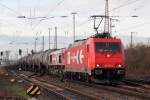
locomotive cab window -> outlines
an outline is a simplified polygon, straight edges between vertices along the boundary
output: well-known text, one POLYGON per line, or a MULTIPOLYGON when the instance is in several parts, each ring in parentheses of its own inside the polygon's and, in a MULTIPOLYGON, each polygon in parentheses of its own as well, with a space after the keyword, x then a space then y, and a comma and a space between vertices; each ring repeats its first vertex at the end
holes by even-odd
POLYGON ((99 42, 95 43, 95 48, 96 52, 120 52, 121 50, 121 44, 118 42, 99 42))
POLYGON ((89 45, 87 45, 87 52, 89 52, 89 45))
POLYGON ((52 63, 52 55, 50 55, 50 63, 52 63))
POLYGON ((59 57, 59 63, 62 63, 60 54, 59 57))

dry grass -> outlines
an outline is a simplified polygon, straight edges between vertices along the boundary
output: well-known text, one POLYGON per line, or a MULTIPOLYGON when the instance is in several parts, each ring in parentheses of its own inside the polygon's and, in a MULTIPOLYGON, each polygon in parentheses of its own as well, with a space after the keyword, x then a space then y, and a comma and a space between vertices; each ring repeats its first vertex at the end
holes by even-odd
POLYGON ((150 46, 141 45, 137 45, 133 47, 131 47, 133 48, 129 47, 125 50, 126 58, 127 72, 126 70, 127 74, 127 78, 131 78, 142 79, 147 79, 149 77, 150 79, 150 46))
POLYGON ((0 69, 0 96, 18 96, 27 97, 26 92, 27 91, 19 86, 18 85, 17 81, 13 82, 13 83, 9 81, 12 79, 14 79, 14 77, 13 77, 7 73, 7 71, 1 68, 0 69))
POLYGON ((8 74, 6 70, 4 68, 0 68, 0 75, 3 75, 8 74))

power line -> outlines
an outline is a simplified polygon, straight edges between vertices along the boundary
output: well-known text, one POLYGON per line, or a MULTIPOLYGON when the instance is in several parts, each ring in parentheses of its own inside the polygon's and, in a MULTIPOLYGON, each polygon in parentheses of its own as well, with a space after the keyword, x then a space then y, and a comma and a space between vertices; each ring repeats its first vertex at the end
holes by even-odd
MULTIPOLYGON (((126 4, 123 4, 115 8, 114 8, 111 10, 109 12, 119 9, 130 4, 132 4, 138 1, 141 1, 139 0, 135 0, 131 2, 130 1, 132 0, 128 0, 124 3, 126 4)), ((77 27, 79 27, 83 25, 84 25, 92 19, 89 19, 85 21, 78 25, 77 27)))
MULTIPOLYGON (((121 4, 121 5, 117 7, 112 9, 113 10, 109 10, 111 11, 109 12, 114 11, 121 8, 134 3, 138 1, 139 1, 141 0, 136 0, 132 1, 128 0, 123 4, 121 4)), ((57 6, 59 6, 66 0, 61 0, 61 1, 57 3, 55 7, 50 10, 46 16, 50 15, 48 14, 52 12, 57 8, 59 7, 57 6)), ((88 20, 83 22, 79 25, 77 25, 77 27, 81 26, 85 24, 91 20, 88 20)), ((41 25, 39 24, 43 21, 39 21, 38 23, 34 28, 34 29, 39 25, 41 25)))
POLYGON ((1 6, 8 9, 9 10, 14 13, 18 15, 19 13, 11 8, 10 8, 5 5, 1 3, 0 2, 0 6, 1 6))
POLYGON ((121 5, 117 7, 112 9, 113 10, 109 10, 111 11, 109 12, 114 11, 121 8, 126 6, 137 2, 141 0, 136 0, 129 2, 131 0, 129 0, 123 4, 121 4, 121 5))
MULTIPOLYGON (((44 16, 47 17, 48 17, 49 14, 53 12, 57 7, 58 9, 58 5, 59 6, 66 0, 62 0, 56 4, 57 5, 53 7, 55 8, 53 8, 44 16)), ((38 24, 36 24, 34 28, 32 29, 34 29, 38 26, 40 25, 43 20, 39 20, 38 24)))
POLYGON ((58 9, 58 5, 59 6, 66 0, 62 0, 56 4, 56 6, 49 11, 48 14, 46 14, 46 18, 49 14, 50 13, 52 13, 57 7, 58 9))
MULTIPOLYGON (((143 4, 137 7, 133 9, 136 11, 139 10, 139 9, 147 7, 149 4, 150 6, 150 2, 147 2, 146 4, 140 3, 143 4)), ((145 0, 143 1, 145 2, 145 0)))
POLYGON ((91 19, 87 19, 89 20, 84 21, 78 25, 76 26, 78 27, 82 26, 86 24, 90 21, 91 21, 91 19))
POLYGON ((136 27, 137 28, 138 27, 142 27, 148 24, 150 24, 150 20, 148 21, 147 21, 143 23, 133 26, 132 26, 128 28, 121 29, 118 31, 123 30, 132 29, 130 28, 134 29, 136 27))

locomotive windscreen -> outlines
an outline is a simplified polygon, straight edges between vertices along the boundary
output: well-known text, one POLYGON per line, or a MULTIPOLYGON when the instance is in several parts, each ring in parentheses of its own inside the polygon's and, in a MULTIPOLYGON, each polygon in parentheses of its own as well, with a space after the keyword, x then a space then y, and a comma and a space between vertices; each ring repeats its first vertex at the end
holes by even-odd
POLYGON ((121 50, 121 46, 119 42, 99 42, 95 43, 95 46, 96 52, 119 52, 121 50))

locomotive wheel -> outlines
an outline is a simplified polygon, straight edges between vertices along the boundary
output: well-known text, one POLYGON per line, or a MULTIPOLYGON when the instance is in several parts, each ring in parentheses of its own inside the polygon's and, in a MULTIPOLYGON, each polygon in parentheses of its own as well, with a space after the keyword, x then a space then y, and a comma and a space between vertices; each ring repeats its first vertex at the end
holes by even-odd
POLYGON ((31 72, 34 72, 34 67, 32 66, 31 68, 31 72))
POLYGON ((46 75, 49 75, 49 67, 47 65, 46 70, 46 75))
POLYGON ((92 82, 91 76, 87 74, 86 77, 86 81, 91 84, 92 82))
POLYGON ((46 72, 46 67, 42 67, 41 70, 41 74, 43 74, 43 76, 46 72))
POLYGON ((65 76, 65 74, 62 69, 60 72, 60 81, 63 82, 64 82, 65 76))
POLYGON ((38 73, 39 69, 38 71, 38 67, 33 68, 35 69, 35 73, 38 73))

